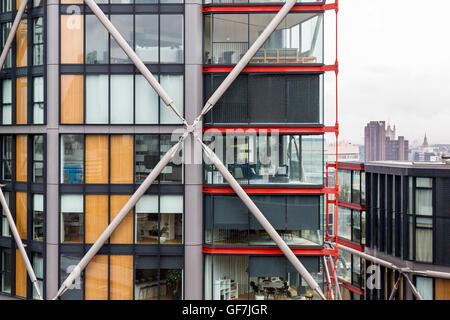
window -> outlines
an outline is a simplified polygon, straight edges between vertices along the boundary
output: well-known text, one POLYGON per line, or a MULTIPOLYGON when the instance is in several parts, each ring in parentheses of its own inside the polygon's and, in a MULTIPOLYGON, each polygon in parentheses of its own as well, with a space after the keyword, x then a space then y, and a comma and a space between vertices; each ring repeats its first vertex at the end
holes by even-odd
POLYGON ((339 170, 338 174, 339 186, 339 200, 349 203, 351 203, 351 190, 352 186, 351 181, 351 171, 347 170, 339 170))
MULTIPOLYGON (((163 169, 159 176, 160 183, 169 184, 179 184, 183 183, 183 167, 180 160, 174 157, 170 163, 163 169)), ((179 141, 174 141, 172 135, 159 135, 160 143, 160 159, 179 141)))
POLYGON ((352 224, 352 210, 347 208, 343 207, 340 206, 338 212, 338 236, 346 239, 351 240, 352 224))
POLYGON ((415 211, 416 215, 423 215, 430 216, 433 214, 432 199, 432 178, 416 178, 416 209, 415 211))
POLYGON ((434 300, 434 283, 433 278, 429 278, 416 276, 415 278, 416 282, 416 287, 420 294, 424 300, 434 300))
POLYGON ((158 15, 136 15, 135 18, 135 33, 136 45, 135 52, 141 59, 145 63, 158 63, 159 59, 158 40, 159 31, 158 20, 158 15))
MULTIPOLYGON (((184 79, 183 75, 161 74, 160 77, 160 81, 161 85, 166 91, 173 100, 179 112, 183 115, 184 113, 184 79)), ((181 124, 181 121, 175 113, 171 109, 166 106, 164 102, 160 98, 160 124, 181 124)))
POLYGON ((431 218, 416 217, 416 237, 415 241, 416 249, 416 261, 422 262, 426 262, 433 263, 433 232, 432 227, 433 223, 431 218))
POLYGON ((61 158, 60 162, 61 172, 61 183, 65 183, 74 184, 83 183, 84 169, 83 161, 84 157, 84 139, 83 135, 62 135, 61 138, 61 158))
POLYGON ((351 202, 355 204, 361 204, 361 172, 356 170, 353 170, 352 173, 352 200, 351 202))
POLYGON ((39 18, 33 19, 33 65, 42 65, 44 61, 44 46, 43 25, 43 19, 44 18, 40 17, 39 18))
MULTIPOLYGON (((213 109, 209 111, 205 119, 206 123, 243 123, 247 124, 270 123, 323 124, 323 98, 323 75, 293 74, 286 75, 257 74, 241 74, 221 98, 213 109), (269 93, 273 91, 277 91, 277 96, 269 93), (275 104, 277 112, 273 112, 275 104)), ((204 96, 205 102, 219 86, 226 77, 221 74, 205 74, 204 79, 205 92, 204 96)))
MULTIPOLYGON (((10 237, 11 235, 10 226, 9 228, 9 223, 5 214, 2 206, 0 206, 0 211, 2 214, 2 219, 1 224, 2 222, 1 236, 4 237, 10 237)), ((5 200, 9 208, 10 200, 9 202, 10 196, 10 192, 3 192, 4 194, 5 200)))
POLYGON ((0 249, 0 258, 1 268, 0 273, 1 277, 0 282, 1 288, 1 292, 10 294, 11 293, 11 289, 12 275, 11 276, 12 264, 11 249, 1 248, 0 249))
POLYGON ((109 121, 109 79, 108 75, 86 75, 86 124, 107 124, 109 121))
POLYGON ((2 4, 1 11, 3 13, 12 11, 12 0, 2 0, 2 4))
MULTIPOLYGON (((288 184, 323 185, 323 135, 269 135, 260 133, 259 135, 253 134, 245 136, 241 134, 229 135, 225 138, 221 136, 205 135, 205 141, 218 141, 222 139, 224 143, 218 143, 214 147, 216 153, 222 160, 239 183, 259 185, 270 184, 288 184)), ((218 170, 207 161, 205 168, 205 180, 207 184, 222 184, 226 183, 218 170)))
MULTIPOLYGON (((286 258, 282 256, 248 256, 238 255, 234 256, 214 255, 205 255, 205 268, 204 291, 206 300, 225 300, 248 299, 253 300, 276 299, 291 300, 306 299, 306 294, 311 293, 314 299, 320 299, 309 287, 286 258)), ((321 263, 318 257, 301 257, 299 259, 312 276, 322 288, 323 284, 323 275, 320 270, 321 268, 321 263)))
MULTIPOLYGON (((6 41, 12 26, 12 22, 1 23, 2 41, 2 46, 4 49, 6 42, 6 41)), ((12 49, 10 48, 3 66, 4 69, 11 68, 12 66, 12 49)), ((3 0, 3 3, 8 2, 9 6, 10 7, 6 9, 11 12, 10 1, 12 0, 3 0)), ((4 11, 5 7, 3 7, 4 11)))
POLYGON ((43 0, 33 0, 33 7, 36 7, 43 6, 43 0))
MULTIPOLYGON (((146 79, 141 75, 136 75, 135 78, 135 124, 158 124, 159 120, 159 114, 158 110, 159 106, 159 97, 154 89, 150 85, 146 79)), ((180 105, 176 104, 177 108, 182 108, 184 104, 180 105)), ((183 77, 184 76, 180 75, 183 84, 184 80, 183 77)), ((158 75, 155 75, 155 78, 159 81, 158 75)), ((177 98, 179 94, 177 91, 177 98)), ((177 109, 181 112, 183 110, 177 109)))
POLYGON ((183 272, 184 258, 181 256, 137 256, 134 263, 135 273, 134 288, 135 296, 135 300, 154 300, 158 299, 165 300, 180 300, 183 296, 183 272))
POLYGON ((133 105, 133 96, 134 88, 133 75, 111 75, 111 119, 111 124, 131 124, 134 122, 133 105))
POLYGON ((41 135, 35 135, 37 136, 33 136, 33 167, 32 165, 33 171, 33 182, 36 183, 44 183, 44 137, 41 135))
MULTIPOLYGON (((238 197, 223 195, 204 195, 205 242, 220 245, 252 245, 257 246, 274 245, 271 238, 238 197)), ((322 241, 322 232, 320 224, 320 218, 321 210, 320 206, 321 196, 259 196, 252 195, 252 199, 272 225, 289 245, 320 245, 322 241)))
POLYGON ((43 241, 44 239, 44 221, 45 223, 44 216, 44 198, 43 194, 33 194, 33 221, 32 219, 33 240, 39 241, 43 241))
POLYGON ((44 78, 42 77, 34 77, 33 80, 33 123, 36 124, 43 124, 44 122, 44 78))
MULTIPOLYGON (((85 15, 86 27, 87 33, 86 31, 85 42, 86 49, 85 64, 107 64, 109 61, 109 55, 108 32, 97 17, 94 15, 85 15)), ((88 84, 86 88, 89 88, 88 84)))
POLYGON ((2 180, 11 180, 12 176, 12 151, 13 149, 12 136, 2 136, 2 169, 1 176, 2 180))
POLYGON ((184 33, 183 28, 183 15, 168 15, 160 15, 160 63, 183 63, 184 59, 183 55, 184 51, 183 49, 184 41, 183 37, 184 33))
POLYGON ((84 215, 84 204, 82 195, 74 194, 62 194, 61 197, 61 221, 60 219, 61 230, 60 243, 83 243, 84 215))
POLYGON ((158 197, 157 195, 144 195, 138 202, 135 209, 136 211, 136 242, 141 244, 145 243, 150 244, 156 244, 159 242, 158 213, 159 212, 158 197))
MULTIPOLYGON (((33 253, 33 269, 35 273, 39 290, 42 296, 44 293, 43 287, 44 279, 44 260, 42 254, 37 253, 33 253)), ((33 289, 32 295, 33 299, 39 299, 39 297, 37 294, 36 290, 33 285, 33 289)))
MULTIPOLYGON (((59 273, 60 285, 62 284, 77 265, 81 259, 81 257, 73 254, 61 254, 60 257, 59 269, 60 267, 59 273)), ((83 274, 76 278, 74 282, 68 289, 60 298, 62 300, 83 300, 83 288, 84 276, 83 274)))
MULTIPOLYGON (((251 64, 282 64, 323 63, 323 15, 315 13, 290 13, 280 24, 251 60, 251 64)), ((215 14, 205 17, 205 50, 204 55, 206 64, 217 64, 228 65, 237 63, 262 32, 275 15, 275 13, 260 13, 256 14, 215 14)))
MULTIPOLYGON (((83 120, 83 75, 61 75, 61 124, 82 124, 84 120, 86 124, 171 124, 180 124, 181 120, 159 97, 156 92, 142 75, 122 74, 89 74, 85 76, 86 88, 85 100, 86 106, 86 119, 83 120)), ((162 86, 174 100, 176 107, 184 115, 184 74, 156 74, 155 76, 162 86)))
MULTIPOLYGON (((134 37, 133 32, 133 15, 111 15, 111 22, 117 29, 122 36, 133 49, 133 40, 134 37)), ((111 47, 111 51, 110 64, 116 64, 131 63, 131 62, 123 50, 111 36, 110 39, 111 47)))
POLYGON ((4 79, 2 82, 2 91, 1 116, 2 122, 0 123, 4 125, 11 124, 12 124, 12 80, 8 79, 4 79))

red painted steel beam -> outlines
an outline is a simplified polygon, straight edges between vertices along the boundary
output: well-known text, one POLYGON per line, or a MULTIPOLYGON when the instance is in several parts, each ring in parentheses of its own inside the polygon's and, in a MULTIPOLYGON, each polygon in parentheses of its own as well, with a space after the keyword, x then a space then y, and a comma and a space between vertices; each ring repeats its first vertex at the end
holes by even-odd
MULTIPOLYGON (((251 247, 215 247, 203 245, 202 250, 203 253, 212 254, 221 254, 250 255, 283 255, 282 251, 278 248, 264 247, 259 248, 251 247)), ((291 248, 295 255, 315 255, 313 256, 322 255, 327 255, 334 254, 334 249, 318 248, 291 248)))
POLYGON ((338 201, 338 205, 344 207, 357 210, 364 211, 366 210, 366 207, 364 206, 354 204, 345 202, 338 201))
POLYGON ((363 252, 365 251, 364 246, 353 242, 346 239, 344 239, 340 237, 338 237, 339 241, 339 243, 345 246, 358 251, 363 252))
POLYGON ((202 128, 203 132, 213 129, 217 132, 227 133, 228 132, 243 131, 244 135, 246 130, 267 131, 270 133, 271 130, 275 131, 278 133, 333 133, 338 129, 334 126, 309 127, 302 126, 294 127, 280 127, 272 126, 274 127, 264 126, 250 126, 246 127, 224 126, 219 127, 215 126, 207 126, 207 125, 202 128))
MULTIPOLYGON (((299 187, 276 187, 270 186, 268 187, 243 187, 244 191, 249 194, 322 194, 333 193, 335 192, 334 188, 318 187, 307 187, 303 188, 299 187)), ((202 191, 203 193, 222 194, 235 194, 234 190, 230 187, 226 186, 215 186, 213 187, 203 187, 202 191)))
MULTIPOLYGON (((337 71, 339 65, 335 64, 336 65, 294 65, 296 66, 288 65, 279 66, 277 65, 267 65, 263 66, 259 65, 250 65, 244 68, 242 72, 244 73, 255 72, 255 73, 262 72, 272 72, 276 73, 295 72, 301 72, 310 73, 312 72, 321 73, 329 71, 337 71)), ((234 66, 203 66, 202 71, 204 73, 230 73, 234 66)))
POLYGON ((340 280, 339 279, 339 284, 343 286, 349 290, 360 295, 364 295, 364 292, 358 288, 344 281, 340 280))
MULTIPOLYGON (((205 5, 202 9, 203 13, 218 12, 277 12, 281 9, 282 5, 271 5, 263 4, 259 5, 251 4, 234 4, 230 5, 205 5)), ((331 3, 332 4, 316 5, 307 5, 297 4, 290 10, 296 12, 320 12, 337 9, 337 4, 331 3)))

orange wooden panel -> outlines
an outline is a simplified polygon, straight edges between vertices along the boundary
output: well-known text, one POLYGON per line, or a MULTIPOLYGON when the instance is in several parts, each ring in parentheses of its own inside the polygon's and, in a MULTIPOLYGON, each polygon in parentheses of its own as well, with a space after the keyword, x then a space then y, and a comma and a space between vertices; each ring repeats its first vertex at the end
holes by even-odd
POLYGON ((108 136, 104 135, 97 135, 93 136, 89 135, 86 138, 86 183, 91 183, 108 184, 108 136))
POLYGON ((26 182, 27 180, 27 135, 17 135, 16 138, 16 180, 19 181, 26 182))
POLYGON ((133 256, 117 255, 111 255, 110 258, 110 300, 131 300, 133 297, 133 256))
POLYGON ((446 279, 440 279, 436 278, 435 281, 435 300, 450 300, 450 280, 446 279))
POLYGON ((112 135, 111 138, 111 184, 129 184, 133 183, 133 169, 134 165, 133 160, 133 136, 129 135, 112 135))
POLYGON ((16 249, 16 282, 15 280, 16 286, 16 294, 17 296, 26 297, 27 295, 27 274, 25 265, 18 249, 16 249))
POLYGON ((27 193, 25 192, 16 192, 16 225, 21 239, 27 239, 27 193))
POLYGON ((61 60, 60 58, 62 64, 68 63, 69 64, 83 64, 83 15, 61 15, 61 22, 60 26, 61 30, 61 46, 60 44, 61 60))
MULTIPOLYGON (((110 238, 110 242, 116 244, 133 244, 133 214, 131 210, 113 233, 110 238)), ((131 196, 127 195, 111 195, 110 202, 110 219, 112 220, 119 212, 131 196)))
POLYGON ((85 300, 108 300, 108 255, 96 255, 91 261, 88 265, 86 269, 85 280, 85 300))
POLYGON ((83 124, 83 75, 61 75, 61 123, 66 124, 83 124))
POLYGON ((16 66, 18 67, 22 67, 27 66, 27 20, 25 19, 20 22, 16 32, 16 66))
POLYGON ((19 124, 27 124, 27 78, 25 77, 21 77, 16 79, 16 123, 19 124))
POLYGON ((85 211, 86 227, 86 243, 94 243, 101 234, 106 228, 108 224, 108 195, 86 195, 85 202, 86 207, 85 211))

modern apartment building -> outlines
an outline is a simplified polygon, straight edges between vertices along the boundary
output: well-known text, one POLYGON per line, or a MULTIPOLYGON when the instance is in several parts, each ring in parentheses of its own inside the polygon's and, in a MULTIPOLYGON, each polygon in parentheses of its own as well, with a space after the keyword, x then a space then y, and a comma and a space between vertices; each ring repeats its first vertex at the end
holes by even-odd
MULTIPOLYGON (((29 0, 1 74, 0 155, 3 190, 45 298, 54 298, 61 284, 161 158, 177 141, 175 133, 183 129, 182 123, 162 101, 89 8, 81 0, 29 0)), ((179 158, 184 157, 184 163, 175 159, 166 167, 71 287, 60 299, 269 299, 306 299, 311 290, 259 224, 235 195, 213 165, 201 162, 201 151, 188 139, 179 158)), ((327 127, 323 122, 324 73, 337 71, 337 65, 324 66, 324 12, 338 8, 323 1, 299 1, 203 121, 204 141, 215 145, 227 167, 319 284, 324 285, 323 255, 329 253, 324 244, 324 195, 335 191, 325 188, 323 145, 325 132, 337 133, 337 127, 327 127), (227 143, 218 148, 221 136, 227 143)), ((173 99, 189 124, 199 115, 203 104, 284 4, 271 1, 248 2, 185 0, 100 0, 97 4, 173 99)), ((37 297, 3 215, 0 224, 0 297, 32 299, 37 297)), ((4 44, 20 1, 2 0, 0 13, 1 39, 4 44)))
MULTIPOLYGON (((448 276, 450 269, 448 254, 450 247, 449 220, 450 196, 450 165, 441 163, 377 162, 369 162, 364 164, 339 162, 339 186, 338 241, 348 247, 381 259, 399 268, 406 268, 413 271, 408 276, 423 298, 429 300, 450 300, 450 281, 448 276)), ((410 286, 398 270, 381 265, 379 271, 379 286, 367 287, 367 280, 373 273, 366 271, 372 266, 371 262, 341 250, 339 254, 338 272, 343 298, 350 299, 389 300, 397 282, 398 288, 391 297, 396 300, 409 300, 415 298, 410 286)))

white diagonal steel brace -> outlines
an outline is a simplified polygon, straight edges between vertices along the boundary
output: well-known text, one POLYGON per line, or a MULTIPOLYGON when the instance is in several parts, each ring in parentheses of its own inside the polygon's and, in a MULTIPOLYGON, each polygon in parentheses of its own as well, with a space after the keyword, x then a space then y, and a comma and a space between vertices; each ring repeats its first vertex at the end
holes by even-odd
POLYGON ((201 145, 206 155, 221 173, 223 177, 254 216, 276 244, 310 287, 324 300, 326 299, 320 287, 296 256, 263 214, 250 198, 240 185, 226 168, 224 165, 214 152, 207 146, 203 143, 200 137, 196 136, 197 140, 201 145))
POLYGON ((24 12, 26 6, 28 1, 26 0, 22 0, 21 2, 15 18, 4 46, 0 57, 0 70, 2 69, 4 62, 5 61, 14 38, 19 24, 24 12))
MULTIPOLYGON (((410 280, 407 273, 416 274, 426 274, 431 277, 432 272, 428 271, 424 272, 414 271, 408 268, 401 268, 389 262, 379 258, 375 257, 363 252, 338 244, 338 248, 345 251, 371 262, 399 272, 403 274, 411 288, 413 293, 418 300, 424 300, 420 294, 417 289, 414 285, 410 280)), ((447 274, 442 272, 438 272, 437 275, 441 275, 447 274)), ((336 245, 333 242, 332 245, 336 245)), ((448 273, 447 276, 450 276, 448 273)))
POLYGON ((331 280, 329 271, 328 267, 327 256, 325 255, 324 254, 323 259, 324 266, 326 277, 326 278, 328 285, 330 288, 330 292, 331 300, 334 300, 334 296, 333 292, 331 288, 331 280))
POLYGON ((389 300, 393 300, 394 299, 394 295, 395 295, 399 286, 399 283, 402 277, 402 275, 403 274, 399 273, 399 276, 389 297, 389 300))
POLYGON ((13 218, 10 211, 5 199, 2 189, 5 185, 0 185, 0 201, 3 208, 4 214, 6 215, 9 226, 24 263, 28 274, 31 281, 40 299, 42 300, 41 293, 37 281, 37 279, 23 244, 13 218))
POLYGON ((177 152, 181 144, 188 134, 186 132, 175 145, 166 153, 128 201, 99 237, 62 284, 54 300, 61 295, 67 290, 95 256, 96 254, 129 212, 131 211, 138 201, 164 168, 170 161, 177 152))
MULTIPOLYGON (((171 99, 146 67, 113 25, 107 18, 93 0, 84 0, 140 71, 142 72, 147 80, 159 95, 165 102, 182 120, 186 127, 185 132, 178 144, 173 147, 162 159, 146 179, 143 184, 149 185, 144 189, 142 185, 125 205, 116 217, 102 234, 93 246, 86 254, 64 282, 54 299, 56 299, 68 289, 73 282, 81 273, 122 220, 133 207, 151 183, 168 163, 175 153, 182 142, 188 134, 195 134, 194 130, 196 125, 207 111, 211 109, 217 101, 236 78, 246 65, 284 18, 296 2, 295 0, 288 0, 277 15, 273 19, 233 70, 224 82, 216 91, 203 110, 199 117, 195 119, 194 123, 190 126, 177 110, 171 99), (143 191, 139 192, 142 186, 143 191)), ((246 200, 245 203, 256 217, 262 225, 266 224, 268 232, 279 246, 288 259, 311 287, 311 288, 317 292, 322 299, 326 299, 319 286, 290 249, 248 196, 219 160, 222 167, 228 174, 228 182, 233 185, 235 190, 241 190, 240 197, 246 200)), ((208 148, 211 153, 207 156, 216 155, 208 148)), ((200 143, 207 148, 199 138, 200 143)))

